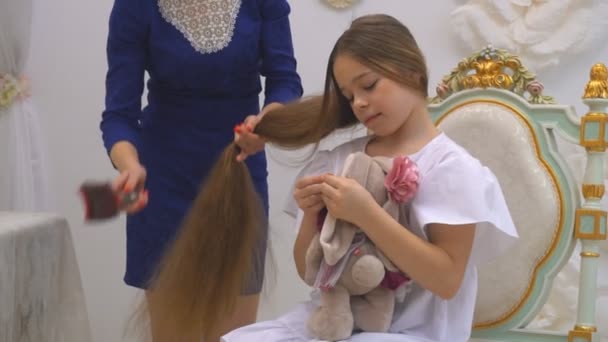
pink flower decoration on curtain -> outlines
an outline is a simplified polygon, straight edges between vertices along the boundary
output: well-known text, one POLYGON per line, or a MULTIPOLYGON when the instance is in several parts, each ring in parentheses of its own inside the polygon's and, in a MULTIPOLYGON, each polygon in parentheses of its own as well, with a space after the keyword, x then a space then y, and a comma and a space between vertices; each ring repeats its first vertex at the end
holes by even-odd
POLYGON ((393 166, 385 178, 385 186, 388 190, 390 199, 397 203, 404 203, 413 198, 418 189, 420 177, 419 174, 419 170, 416 164, 406 156, 400 156, 393 159, 393 166))
POLYGON ((21 76, 19 79, 19 85, 20 89, 19 93, 17 97, 20 101, 21 100, 31 97, 31 83, 29 78, 25 76, 21 76))
POLYGON ((10 106, 17 100, 22 100, 30 96, 30 84, 28 79, 24 77, 17 79, 13 75, 9 74, 0 74, 0 109, 6 108, 10 106))

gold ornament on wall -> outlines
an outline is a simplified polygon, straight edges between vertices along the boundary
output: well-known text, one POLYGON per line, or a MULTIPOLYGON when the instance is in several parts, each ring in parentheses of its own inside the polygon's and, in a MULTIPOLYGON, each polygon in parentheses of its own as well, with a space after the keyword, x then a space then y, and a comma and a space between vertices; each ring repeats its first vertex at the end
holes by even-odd
POLYGON ((332 7, 335 8, 339 9, 343 9, 351 6, 356 2, 359 0, 323 0, 332 7))

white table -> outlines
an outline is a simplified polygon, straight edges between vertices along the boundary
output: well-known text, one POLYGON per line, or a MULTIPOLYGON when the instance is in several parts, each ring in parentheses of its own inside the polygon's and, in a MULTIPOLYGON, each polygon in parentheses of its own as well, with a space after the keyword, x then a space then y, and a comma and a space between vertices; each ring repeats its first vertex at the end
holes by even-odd
POLYGON ((69 226, 65 219, 51 214, 0 212, 0 342, 91 342, 91 334, 78 266, 75 255, 69 226))

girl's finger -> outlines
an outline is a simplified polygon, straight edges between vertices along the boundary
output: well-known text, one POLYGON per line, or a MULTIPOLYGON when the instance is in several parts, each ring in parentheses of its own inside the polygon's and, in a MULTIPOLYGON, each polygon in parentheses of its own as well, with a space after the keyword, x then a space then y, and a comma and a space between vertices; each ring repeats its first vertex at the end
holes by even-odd
POLYGON ((343 184, 343 179, 340 177, 331 174, 327 174, 323 176, 323 182, 337 189, 341 187, 343 184))
POLYGON ((319 194, 321 191, 321 184, 313 184, 296 190, 297 194, 298 197, 303 198, 316 194, 319 194))
POLYGON ((320 186, 320 190, 324 198, 328 198, 330 200, 335 200, 339 195, 339 190, 327 183, 322 183, 320 186))
POLYGON ((311 210, 319 211, 325 207, 325 204, 321 201, 322 202, 318 203, 315 205, 309 208, 311 210))
POLYGON ((301 189, 313 184, 319 184, 323 182, 324 177, 323 175, 319 175, 317 176, 312 176, 300 178, 296 183, 295 187, 301 189))
POLYGON ((322 202, 321 196, 319 195, 310 195, 312 196, 308 196, 305 200, 306 204, 307 207, 311 207, 319 203, 320 202, 322 202))

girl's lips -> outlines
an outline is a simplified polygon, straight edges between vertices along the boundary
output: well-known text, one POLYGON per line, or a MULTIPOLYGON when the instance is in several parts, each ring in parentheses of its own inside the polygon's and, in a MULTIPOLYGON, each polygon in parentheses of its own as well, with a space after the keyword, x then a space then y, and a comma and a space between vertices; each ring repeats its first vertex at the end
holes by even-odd
POLYGON ((367 124, 372 121, 376 118, 380 116, 382 114, 380 113, 373 115, 366 119, 364 123, 367 124))

